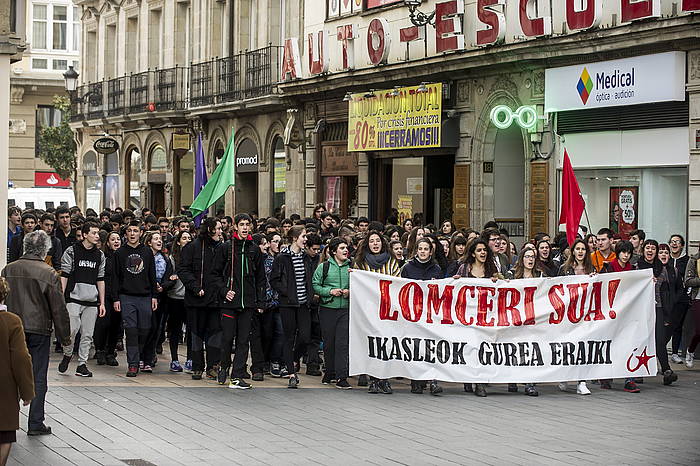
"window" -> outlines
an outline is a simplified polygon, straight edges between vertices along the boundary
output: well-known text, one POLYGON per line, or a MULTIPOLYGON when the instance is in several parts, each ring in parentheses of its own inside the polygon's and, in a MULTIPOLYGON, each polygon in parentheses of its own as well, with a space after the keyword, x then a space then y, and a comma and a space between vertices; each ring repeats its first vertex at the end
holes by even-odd
POLYGON ((32 68, 35 69, 39 69, 44 70, 48 69, 48 60, 46 59, 35 58, 33 59, 32 60, 32 68))
POLYGON ((79 61, 77 60, 73 60, 72 63, 72 65, 75 71, 78 72, 80 71, 79 65, 79 61))
POLYGON ((46 209, 53 209, 55 205, 56 204, 52 201, 46 201, 45 203, 46 209))
POLYGON ((40 105, 37 109, 36 114, 35 137, 36 142, 35 147, 35 157, 38 157, 40 149, 39 144, 41 129, 45 127, 55 127, 60 125, 62 120, 62 112, 52 106, 44 106, 40 105))
POLYGON ((67 50, 67 6, 54 6, 53 8, 53 20, 52 24, 53 28, 53 43, 52 48, 55 50, 67 50))
POLYGON ((162 147, 158 145, 153 148, 151 152, 150 163, 150 170, 165 170, 167 165, 166 155, 165 151, 162 147))
MULTIPOLYGON (((80 44, 81 32, 80 21, 81 19, 78 7, 72 7, 73 15, 72 19, 73 21, 72 34, 72 50, 77 52, 80 51, 80 44)), ((78 70, 77 69, 74 65, 74 69, 78 70)))
POLYGON ((34 209, 34 202, 28 201, 26 201, 25 204, 25 209, 34 209))
POLYGON ((273 147, 273 212, 276 213, 285 203, 286 181, 286 156, 284 144, 282 138, 278 136, 275 140, 273 147))
POLYGON ((33 13, 32 45, 32 49, 47 49, 47 5, 38 5, 34 4, 32 9, 33 13))
POLYGON ((57 59, 59 60, 55 59, 51 61, 53 61, 53 69, 56 70, 67 70, 68 68, 68 64, 67 60, 57 59))

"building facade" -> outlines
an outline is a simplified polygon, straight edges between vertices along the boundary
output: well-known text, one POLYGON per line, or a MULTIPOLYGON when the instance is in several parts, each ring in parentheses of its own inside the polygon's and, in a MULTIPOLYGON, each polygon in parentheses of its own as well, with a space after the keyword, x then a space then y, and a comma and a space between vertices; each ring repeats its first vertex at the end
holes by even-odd
POLYGON ((644 228, 649 236, 665 241, 673 231, 689 235, 693 245, 700 241, 700 69, 700 2, 692 0, 676 3, 666 0, 561 2, 508 0, 503 2, 425 1, 414 11, 399 0, 327 1, 324 9, 306 3, 304 34, 286 40, 280 88, 298 110, 298 128, 304 133, 305 185, 305 213, 309 215, 316 203, 383 220, 393 213, 421 216, 426 224, 451 219, 460 225, 478 228, 494 218, 520 240, 542 231, 557 231, 561 169, 565 149, 569 153, 588 206, 582 224, 594 229, 611 226, 625 236, 633 227, 644 228), (421 90, 442 114, 431 133, 406 115, 425 116, 418 97, 421 90), (395 119, 395 108, 411 110, 395 119), (435 140, 423 140, 415 134, 435 135, 435 140))
POLYGON ((16 187, 53 186, 63 183, 50 167, 39 159, 39 132, 42 127, 59 125, 62 118, 61 112, 53 107, 53 97, 66 95, 63 73, 72 65, 78 71, 80 54, 80 21, 79 8, 74 6, 70 0, 27 0, 25 17, 22 21, 26 28, 27 47, 21 60, 12 65, 10 97, 10 142, 9 181, 16 187))
POLYGON ((302 181, 296 174, 304 170, 297 151, 288 150, 283 141, 288 110, 277 87, 282 51, 280 45, 287 34, 299 35, 303 26, 302 2, 289 0, 163 1, 135 1, 85 0, 76 2, 82 10, 84 66, 74 101, 73 124, 79 145, 77 195, 80 203, 95 208, 148 206, 158 214, 173 216, 189 206, 193 199, 194 155, 200 136, 209 176, 214 171, 232 134, 237 161, 236 185, 214 209, 257 211, 262 215, 269 215, 287 204, 301 210, 304 199, 293 194, 301 191, 302 181), (95 149, 95 142, 106 137, 116 142, 117 150, 106 155, 95 149))

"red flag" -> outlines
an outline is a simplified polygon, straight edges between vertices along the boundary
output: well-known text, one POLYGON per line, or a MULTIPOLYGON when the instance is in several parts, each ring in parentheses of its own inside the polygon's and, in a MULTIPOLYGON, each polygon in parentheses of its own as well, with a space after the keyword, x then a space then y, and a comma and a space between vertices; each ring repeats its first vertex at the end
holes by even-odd
POLYGON ((571 246, 576 238, 580 222, 585 206, 585 204, 574 172, 567 152, 565 149, 564 156, 562 182, 562 203, 559 224, 566 224, 567 241, 571 246))

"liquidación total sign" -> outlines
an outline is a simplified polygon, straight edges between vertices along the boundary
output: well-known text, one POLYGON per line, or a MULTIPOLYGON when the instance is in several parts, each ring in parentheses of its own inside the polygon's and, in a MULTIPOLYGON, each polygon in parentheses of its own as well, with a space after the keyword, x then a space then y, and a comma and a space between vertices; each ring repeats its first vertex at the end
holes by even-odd
POLYGON ((437 380, 454 382, 497 383, 551 382, 650 376, 656 376, 655 319, 654 286, 650 270, 606 274, 493 282, 485 279, 451 279, 418 281, 353 270, 350 279, 350 375, 367 374, 381 378, 404 377, 416 380, 437 380))

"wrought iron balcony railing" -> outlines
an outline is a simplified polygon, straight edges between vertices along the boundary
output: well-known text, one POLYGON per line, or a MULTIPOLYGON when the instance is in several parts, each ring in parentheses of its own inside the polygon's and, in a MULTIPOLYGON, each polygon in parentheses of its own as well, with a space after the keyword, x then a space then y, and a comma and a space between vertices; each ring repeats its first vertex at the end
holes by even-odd
POLYGON ((80 86, 76 91, 71 105, 72 121, 129 115, 149 112, 176 111, 200 108, 217 104, 259 97, 271 94, 278 81, 282 47, 269 45, 260 49, 242 52, 229 57, 213 59, 183 67, 150 70, 80 86))

